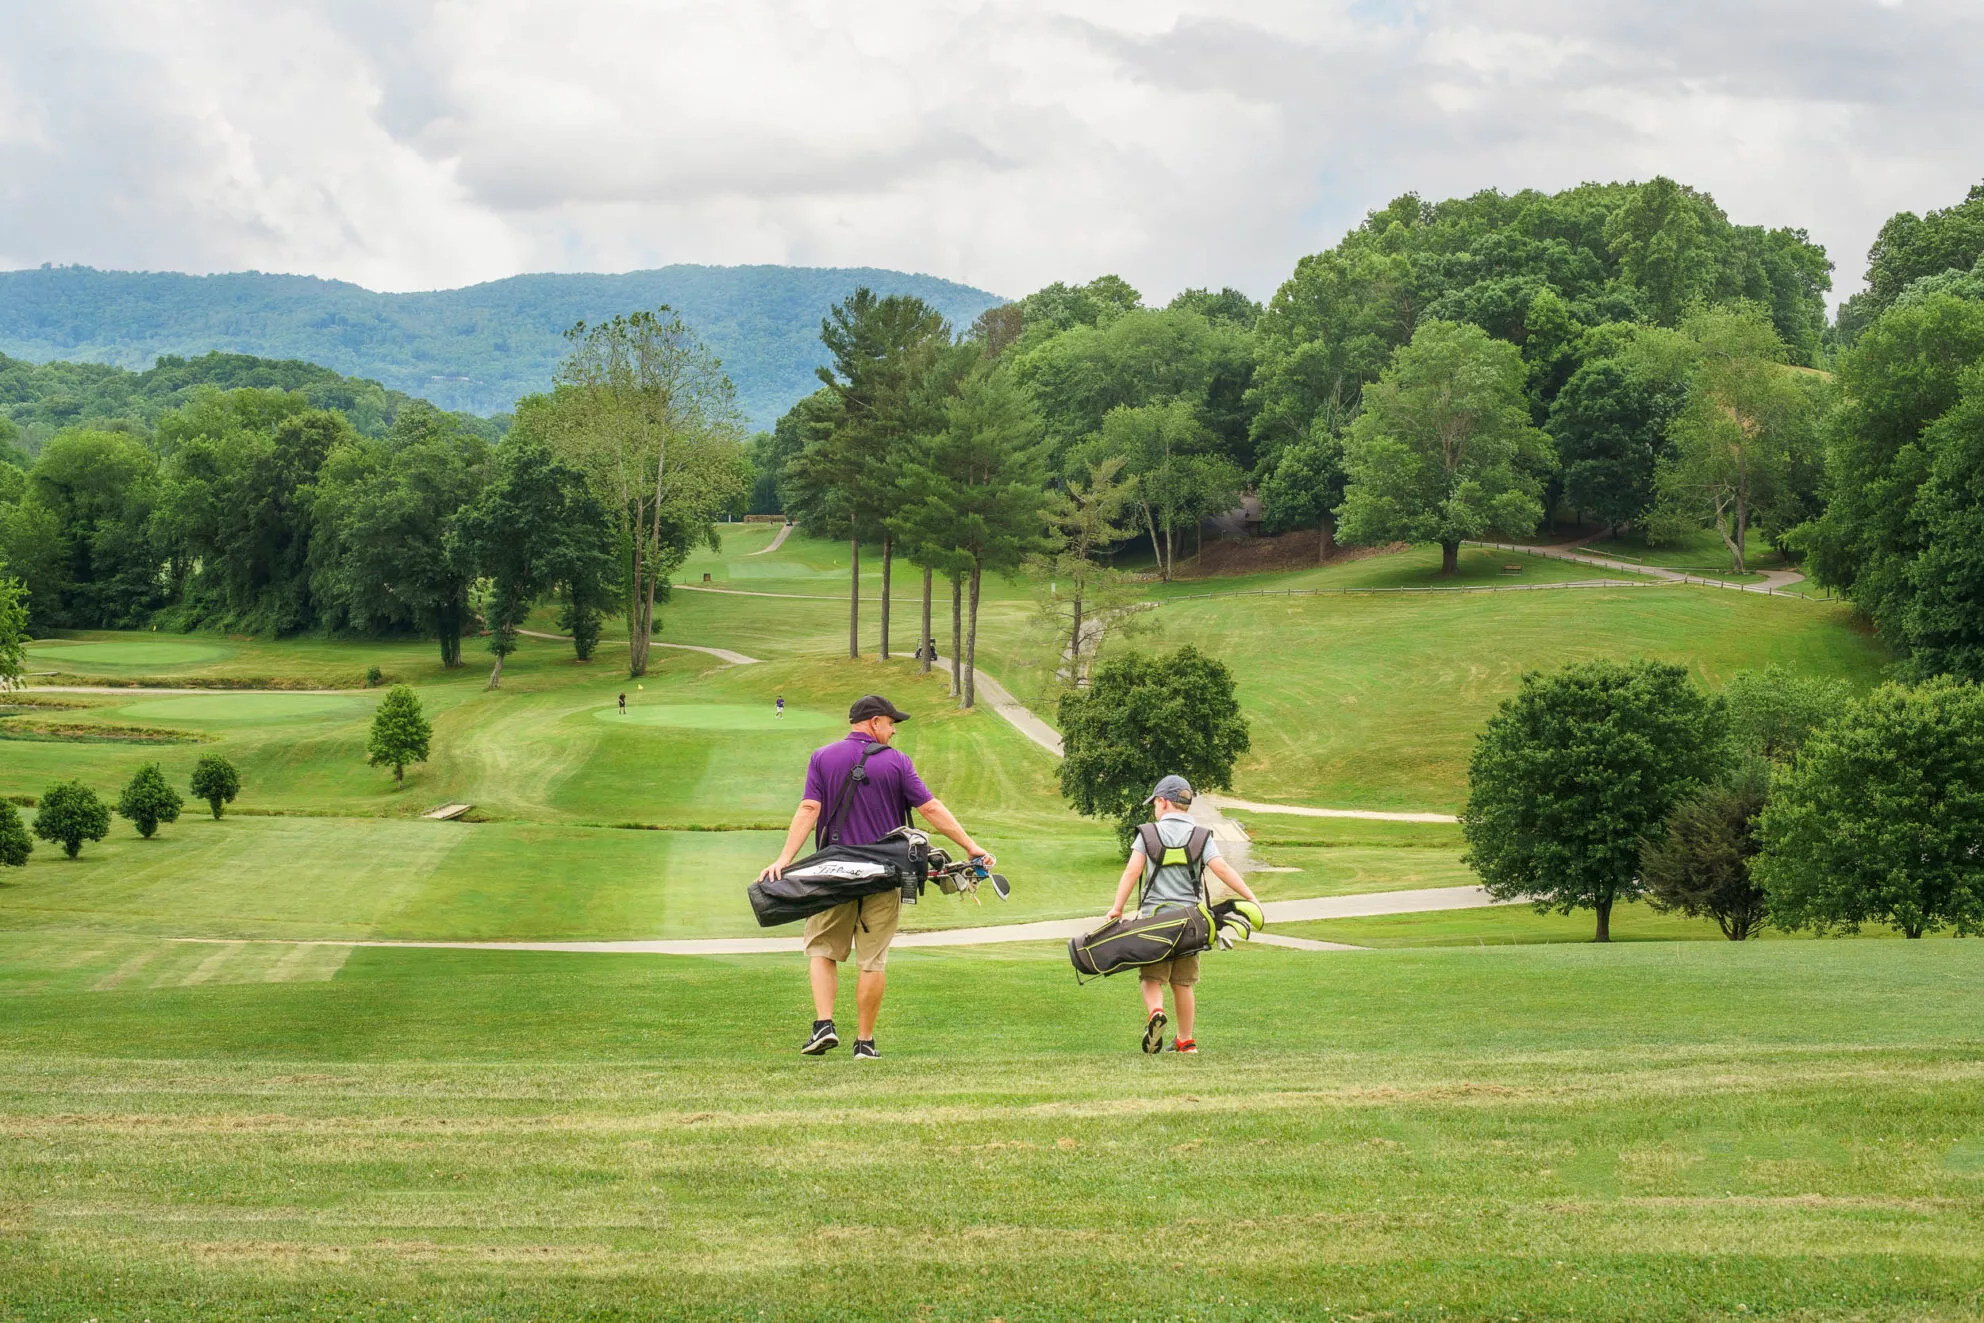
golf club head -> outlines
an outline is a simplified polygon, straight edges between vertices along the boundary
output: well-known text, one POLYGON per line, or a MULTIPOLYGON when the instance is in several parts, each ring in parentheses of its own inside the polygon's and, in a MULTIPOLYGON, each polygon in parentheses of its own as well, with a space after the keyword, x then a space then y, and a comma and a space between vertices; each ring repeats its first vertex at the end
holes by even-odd
POLYGON ((992 888, 996 897, 1003 901, 1009 898, 1010 892, 1010 883, 1004 875, 994 873, 989 876, 992 888))

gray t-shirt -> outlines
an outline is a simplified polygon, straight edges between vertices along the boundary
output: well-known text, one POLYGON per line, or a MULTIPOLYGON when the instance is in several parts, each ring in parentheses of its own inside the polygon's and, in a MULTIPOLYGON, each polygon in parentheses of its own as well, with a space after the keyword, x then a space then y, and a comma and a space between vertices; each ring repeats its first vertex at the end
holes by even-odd
MULTIPOLYGON (((1145 855, 1140 837, 1132 846, 1132 858, 1143 860, 1146 879, 1140 913, 1148 914, 1169 906, 1188 906, 1198 904, 1202 896, 1199 878, 1188 865, 1157 866, 1153 877, 1151 862, 1145 855)), ((1182 847, 1186 845, 1196 824, 1185 814, 1173 812, 1159 819, 1156 825, 1160 841, 1167 847, 1182 847)), ((1202 866, 1222 856, 1217 841, 1209 838, 1205 845, 1201 861, 1202 866)))

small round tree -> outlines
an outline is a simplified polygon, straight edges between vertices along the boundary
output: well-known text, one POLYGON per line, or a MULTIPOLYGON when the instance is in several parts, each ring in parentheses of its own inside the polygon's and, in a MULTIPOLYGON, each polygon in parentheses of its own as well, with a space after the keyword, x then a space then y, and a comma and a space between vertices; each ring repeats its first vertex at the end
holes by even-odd
POLYGON ((226 758, 217 754, 208 754, 201 757, 194 769, 190 784, 191 794, 209 804, 214 819, 219 820, 223 815, 224 805, 233 801, 240 790, 240 778, 237 768, 226 758))
POLYGON ((0 866, 11 867, 25 867, 33 848, 33 842, 17 808, 10 802, 0 799, 0 866))
POLYGON ((1725 741, 1723 712, 1679 666, 1641 661, 1630 665, 1597 661, 1524 676, 1517 694, 1503 703, 1479 738, 1469 766, 1469 799, 1461 819, 1470 863, 1491 895, 1504 899, 1530 898, 1540 911, 1590 908, 1596 913, 1595 941, 1607 941, 1613 904, 1639 896, 1641 843, 1661 830, 1677 802, 1713 776, 1725 741))
POLYGON ((1142 803, 1156 781, 1165 774, 1181 774, 1199 791, 1230 788, 1233 764, 1250 746, 1247 721, 1240 713, 1232 675, 1224 665, 1189 645, 1163 656, 1131 652, 1098 665, 1089 688, 1064 695, 1058 709, 1066 754, 1059 777, 1063 796, 1081 813, 1113 820, 1126 849, 1143 815, 1142 803))
POLYGON ((117 813, 133 823, 142 838, 150 839, 162 823, 177 821, 183 802, 181 796, 171 787, 158 763, 150 763, 139 768, 122 792, 116 807, 117 813))
POLYGON ((62 846, 67 858, 77 858, 84 840, 100 841, 107 835, 110 824, 110 809, 96 793, 77 780, 53 786, 40 797, 33 826, 34 834, 41 839, 62 846))
POLYGON ((1795 766, 1780 775, 1759 823, 1763 846, 1756 865, 1768 894, 1774 922, 1786 927, 1852 932, 1868 921, 1890 923, 1911 939, 1948 927, 1963 935, 1984 934, 1984 689, 1943 680, 1916 688, 1888 685, 1847 708, 1806 742, 1795 766))
POLYGON ((402 788, 406 765, 425 761, 428 755, 432 729, 422 712, 420 702, 413 689, 405 685, 394 685, 381 701, 372 724, 368 746, 368 761, 372 766, 392 766, 396 781, 395 790, 402 788))
POLYGON ((1767 920, 1767 895, 1753 873, 1752 862, 1759 848, 1754 826, 1768 796, 1769 764, 1761 759, 1748 759, 1727 778, 1682 799, 1668 819, 1664 831, 1646 844, 1639 859, 1649 905, 1655 910, 1713 919, 1728 939, 1739 942, 1753 936, 1767 920))

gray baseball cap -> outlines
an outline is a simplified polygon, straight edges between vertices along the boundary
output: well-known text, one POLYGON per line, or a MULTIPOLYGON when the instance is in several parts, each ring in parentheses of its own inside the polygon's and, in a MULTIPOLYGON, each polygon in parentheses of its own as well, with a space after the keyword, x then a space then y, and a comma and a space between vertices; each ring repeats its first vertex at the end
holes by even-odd
POLYGON ((1176 804, 1189 804, 1194 798, 1193 788, 1183 777, 1174 774, 1165 776, 1158 781, 1151 795, 1143 803, 1148 805, 1161 798, 1176 804))

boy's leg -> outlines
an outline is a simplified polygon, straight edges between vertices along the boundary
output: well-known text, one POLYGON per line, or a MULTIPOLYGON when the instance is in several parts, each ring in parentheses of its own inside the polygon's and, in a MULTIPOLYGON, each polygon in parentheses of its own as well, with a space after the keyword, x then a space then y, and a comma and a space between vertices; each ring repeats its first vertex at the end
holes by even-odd
POLYGON ((1194 1040, 1195 990, 1192 985, 1173 983, 1171 989, 1177 1020, 1177 1037, 1189 1042, 1194 1040))
POLYGON ((1147 1016, 1162 1009, 1164 983, 1160 980, 1144 978, 1139 981, 1147 1016))

